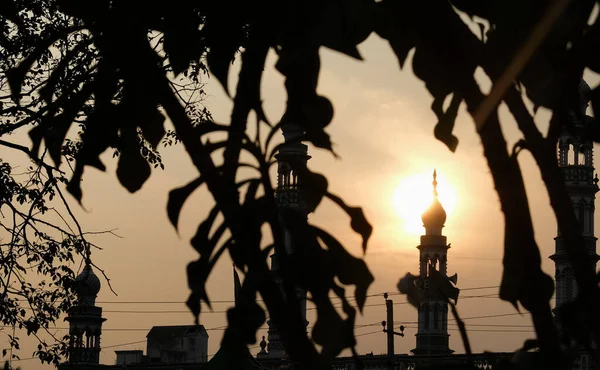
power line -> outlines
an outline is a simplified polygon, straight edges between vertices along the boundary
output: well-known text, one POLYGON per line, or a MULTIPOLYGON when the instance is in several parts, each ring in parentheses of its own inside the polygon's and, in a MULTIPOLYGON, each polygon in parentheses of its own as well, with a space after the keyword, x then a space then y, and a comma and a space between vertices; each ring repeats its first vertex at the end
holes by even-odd
MULTIPOLYGON (((383 333, 383 331, 381 330, 377 330, 379 331, 374 331, 366 333, 356 334, 355 337, 366 336, 366 335, 370 335, 378 333, 383 333)), ((381 325, 380 322, 379 324, 381 325)))
MULTIPOLYGON (((532 330, 513 330, 491 329, 467 329, 467 334, 470 332, 486 332, 493 333, 491 332, 500 333, 534 333, 534 331, 532 330)), ((447 330, 456 331, 460 331, 460 329, 458 328, 447 328, 447 330)), ((411 328, 418 329, 418 327, 416 326, 405 326, 405 328, 411 328)))
POLYGON ((144 343, 148 342, 145 340, 141 340, 143 341, 139 341, 133 342, 125 343, 114 345, 107 346, 103 347, 101 347, 101 350, 111 348, 119 347, 123 346, 137 344, 144 343))
MULTIPOLYGON (((189 314, 192 312, 188 310, 104 310, 103 313, 119 313, 142 314, 180 314, 182 313, 189 314)), ((460 299, 485 298, 496 298, 499 296, 495 293, 483 295, 465 296, 460 299)), ((202 314, 212 314, 227 313, 227 310, 215 310, 211 311, 202 312, 202 314)), ((380 307, 385 306, 385 303, 376 303, 372 304, 366 304, 362 307, 380 307)), ((394 305, 400 305, 409 304, 409 302, 394 302, 394 305)), ((305 309, 308 311, 316 310, 318 307, 309 307, 305 309)), ((333 308, 341 308, 342 306, 337 305, 333 308)), ((401 293, 397 293, 398 295, 401 293)))
MULTIPOLYGON (((505 314, 484 315, 481 316, 463 317, 461 317, 461 320, 479 319, 486 318, 507 317, 506 316, 524 315, 521 313, 509 313, 505 314)), ((416 324, 419 322, 417 321, 399 321, 394 323, 403 324, 416 324)), ((448 319, 447 322, 453 321, 457 321, 454 319, 448 319)))
MULTIPOLYGON (((104 304, 186 304, 182 301, 99 301, 95 303, 104 304)), ((488 286, 474 287, 460 288, 461 291, 478 290, 497 288, 500 286, 495 286, 488 286)), ((390 296, 402 295, 402 293, 396 292, 380 292, 382 293, 377 293, 366 295, 366 297, 372 297, 383 296, 384 293, 386 293, 390 296)), ((211 300, 211 303, 235 303, 235 300, 211 300)), ((348 297, 347 300, 355 300, 355 297, 348 297)), ((340 299, 342 298, 336 297, 331 297, 331 299, 340 299)), ((257 302, 263 302, 263 300, 258 299, 257 302)))

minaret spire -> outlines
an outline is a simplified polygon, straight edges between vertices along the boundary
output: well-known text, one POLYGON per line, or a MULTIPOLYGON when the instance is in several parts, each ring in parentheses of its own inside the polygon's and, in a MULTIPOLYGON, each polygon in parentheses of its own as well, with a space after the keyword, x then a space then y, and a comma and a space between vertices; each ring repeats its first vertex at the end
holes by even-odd
POLYGON ((416 335, 416 347, 411 351, 416 355, 448 355, 454 351, 449 348, 448 319, 448 306, 446 298, 440 291, 429 291, 429 279, 434 269, 441 275, 456 284, 458 275, 447 277, 447 253, 450 246, 447 242, 446 236, 442 235, 442 229, 446 220, 446 213, 438 198, 437 184, 437 173, 434 168, 432 185, 434 198, 430 206, 422 215, 422 219, 426 234, 421 236, 421 243, 418 247, 420 254, 419 280, 425 293, 425 298, 418 307, 418 331, 416 335))
POLYGON ((432 183, 433 187, 433 194, 434 198, 438 198, 438 194, 437 187, 438 183, 437 180, 437 176, 436 169, 434 169, 433 174, 433 179, 432 183))

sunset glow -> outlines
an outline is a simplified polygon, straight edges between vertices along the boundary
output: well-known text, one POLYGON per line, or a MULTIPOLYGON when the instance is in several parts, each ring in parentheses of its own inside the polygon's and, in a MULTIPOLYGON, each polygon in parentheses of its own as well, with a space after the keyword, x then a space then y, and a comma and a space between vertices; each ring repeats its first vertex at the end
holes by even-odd
MULTIPOLYGON (((394 191, 393 202, 396 212, 401 219, 403 232, 415 234, 422 234, 424 231, 421 219, 421 215, 428 207, 431 203, 433 198, 432 177, 432 172, 425 172, 406 177, 402 179, 394 191)), ((456 191, 443 175, 445 174, 438 172, 437 180, 438 184, 437 187, 440 201, 449 217, 451 217, 456 204, 456 191)))

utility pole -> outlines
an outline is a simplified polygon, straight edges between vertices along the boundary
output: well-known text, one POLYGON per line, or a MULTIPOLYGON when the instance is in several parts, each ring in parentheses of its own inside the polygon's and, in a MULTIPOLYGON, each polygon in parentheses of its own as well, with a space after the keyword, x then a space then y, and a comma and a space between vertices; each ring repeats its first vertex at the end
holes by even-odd
POLYGON ((388 299, 388 294, 384 292, 384 297, 386 305, 387 322, 382 320, 383 332, 387 333, 388 360, 388 370, 394 370, 394 335, 404 336, 404 326, 400 326, 400 332, 394 332, 393 327, 394 322, 393 313, 393 301, 390 299, 388 299))

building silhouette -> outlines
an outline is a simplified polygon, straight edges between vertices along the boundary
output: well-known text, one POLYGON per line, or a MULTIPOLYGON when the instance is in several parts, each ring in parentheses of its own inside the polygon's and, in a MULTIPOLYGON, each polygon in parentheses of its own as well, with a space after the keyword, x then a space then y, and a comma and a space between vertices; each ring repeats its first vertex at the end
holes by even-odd
MULTIPOLYGON (((279 208, 300 213, 306 219, 309 213, 307 206, 302 198, 300 178, 297 172, 298 166, 306 167, 309 158, 307 145, 302 143, 300 139, 305 132, 303 127, 292 123, 282 124, 282 131, 284 138, 284 142, 281 146, 276 157, 278 161, 278 170, 276 195, 276 203, 279 208)), ((278 331, 271 319, 267 320, 268 332, 267 340, 261 341, 261 350, 257 358, 283 359, 285 352, 278 331)), ((283 282, 279 274, 280 266, 277 253, 272 253, 271 258, 271 267, 281 292, 285 297, 283 282)), ((297 287, 296 292, 303 320, 308 324, 306 317, 306 291, 297 287)), ((296 247, 288 230, 284 228, 283 232, 284 236, 285 250, 288 254, 292 253, 296 247)))
MULTIPOLYGON (((437 174, 434 169, 433 176, 433 201, 427 210, 421 215, 426 234, 420 237, 419 254, 419 280, 422 288, 426 295, 418 307, 418 331, 416 335, 416 346, 411 352, 416 355, 448 355, 455 352, 449 348, 448 319, 448 306, 447 299, 440 290, 430 290, 429 278, 433 268, 447 279, 447 256, 450 246, 447 242, 447 237, 442 234, 447 215, 438 197, 437 186, 437 174)), ((452 278, 456 284, 456 274, 452 278)))
MULTIPOLYGON (((125 369, 197 370, 227 369, 233 356, 245 356, 244 369, 278 370, 289 366, 277 329, 269 319, 267 339, 263 337, 260 352, 254 360, 246 348, 236 348, 218 351, 211 361, 207 362, 207 334, 203 326, 181 326, 153 327, 147 335, 147 355, 140 351, 117 351, 117 365, 99 365, 100 339, 103 319, 102 309, 94 304, 100 288, 100 281, 87 262, 85 267, 75 280, 75 288, 79 299, 77 305, 71 308, 68 316, 70 340, 69 363, 61 366, 79 370, 104 368, 108 370, 125 369)), ((432 273, 439 274, 456 285, 457 275, 447 276, 448 251, 450 246, 442 232, 446 221, 446 213, 438 198, 436 171, 433 177, 433 202, 422 216, 425 234, 420 237, 419 254, 419 280, 426 297, 418 308, 418 328, 413 355, 394 355, 391 362, 388 355, 363 355, 361 359, 366 370, 385 370, 391 366, 396 370, 413 370, 441 364, 463 365, 472 362, 477 368, 492 369, 501 361, 509 361, 513 353, 496 353, 474 354, 471 358, 454 352, 449 346, 447 298, 436 291, 429 290, 429 279, 432 273)), ((590 261, 590 268, 595 269, 600 258, 596 252, 596 238, 594 234, 595 195, 598 191, 598 176, 594 175, 592 142, 583 134, 592 119, 585 115, 589 86, 582 81, 581 89, 582 101, 580 116, 584 117, 563 131, 558 141, 558 163, 564 175, 568 191, 583 234, 590 261)), ((283 126, 284 143, 278 154, 278 172, 276 197, 277 205, 282 209, 300 212, 306 219, 310 212, 301 196, 301 182, 294 168, 305 166, 310 158, 307 146, 299 141, 304 132, 300 126, 288 124, 283 126)), ((565 250, 565 241, 559 229, 555 242, 555 253, 550 257, 556 265, 556 307, 572 300, 577 296, 577 286, 565 250)), ((580 352, 573 369, 584 370, 597 369, 597 365, 585 351, 580 352)), ((334 370, 357 370, 353 357, 333 359, 331 366, 334 370)), ((297 288, 301 312, 306 322, 306 292, 297 288)), ((285 252, 290 253, 296 248, 287 230, 283 230, 285 237, 285 252)), ((277 254, 272 254, 272 269, 277 277, 280 267, 277 254)), ((277 281, 283 291, 281 279, 277 281)))
MULTIPOLYGON (((595 271, 597 262, 600 258, 596 252, 596 239, 594 232, 595 196, 599 189, 597 173, 594 177, 593 156, 593 142, 585 132, 589 125, 593 123, 593 118, 586 115, 589 98, 590 87, 582 79, 580 89, 581 106, 579 114, 573 116, 573 122, 570 128, 564 128, 560 136, 558 146, 558 163, 563 173, 570 198, 583 235, 586 250, 589 257, 589 267, 595 271)), ((569 262, 565 247, 565 240, 559 228, 555 240, 555 253, 550 257, 555 263, 556 301, 556 307, 573 300, 577 294, 577 286, 572 268, 569 262)))
POLYGON ((102 308, 95 305, 95 301, 101 287, 100 279, 94 274, 91 263, 87 262, 79 275, 74 279, 74 288, 78 298, 77 304, 69 309, 68 314, 65 320, 69 322, 69 334, 70 338, 69 347, 69 360, 70 364, 77 364, 88 365, 99 364, 100 345, 100 341, 102 329, 102 324, 106 319, 102 317, 102 308))

